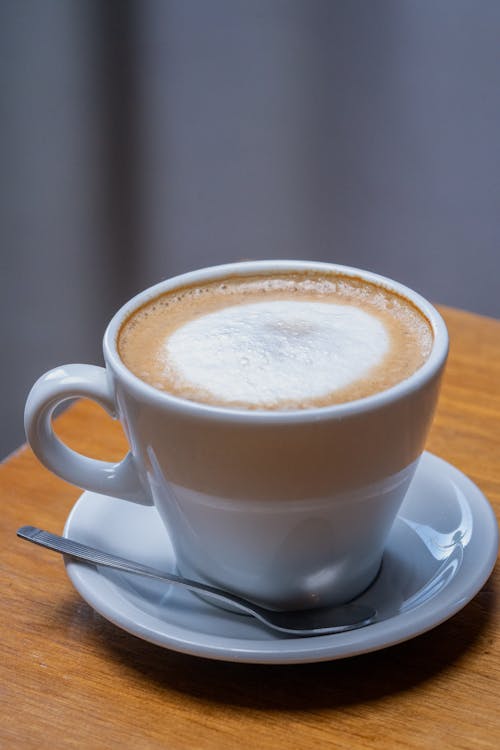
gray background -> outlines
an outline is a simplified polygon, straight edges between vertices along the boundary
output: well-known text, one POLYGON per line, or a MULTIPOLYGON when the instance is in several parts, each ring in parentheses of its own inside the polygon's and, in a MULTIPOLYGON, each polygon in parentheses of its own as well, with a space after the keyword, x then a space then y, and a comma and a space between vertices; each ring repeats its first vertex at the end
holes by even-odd
POLYGON ((250 0, 81 1, 3 0, 0 4, 0 219, 2 352, 0 456, 22 443, 22 409, 29 386, 45 369, 69 361, 101 362, 100 340, 108 318, 129 296, 161 278, 199 266, 246 258, 309 258, 340 262, 373 269, 409 284, 436 301, 499 317, 500 161, 500 2, 496 0, 396 0, 392 1, 250 0))

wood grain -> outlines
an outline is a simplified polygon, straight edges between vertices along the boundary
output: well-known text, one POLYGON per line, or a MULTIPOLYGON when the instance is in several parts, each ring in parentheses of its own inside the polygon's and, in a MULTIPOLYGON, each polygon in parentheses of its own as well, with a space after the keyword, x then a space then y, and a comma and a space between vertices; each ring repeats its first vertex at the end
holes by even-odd
MULTIPOLYGON (((67 516, 80 491, 46 472, 26 447, 6 459, 0 471, 1 515, 1 619, 0 748, 126 748, 145 749, 306 748, 499 748, 500 742, 498 699, 500 692, 499 575, 498 568, 480 593, 460 613, 436 629, 409 642, 376 653, 335 662, 295 666, 264 666, 212 662, 161 649, 127 634, 107 622, 80 599, 68 581, 60 557, 30 548, 16 538, 15 531, 23 522, 61 531, 67 516)), ((453 345, 428 449, 458 466, 481 487, 500 516, 500 322, 444 307, 453 345)), ((117 459, 127 450, 121 428, 93 404, 81 401, 60 417, 56 430, 72 447, 101 458, 117 459)))

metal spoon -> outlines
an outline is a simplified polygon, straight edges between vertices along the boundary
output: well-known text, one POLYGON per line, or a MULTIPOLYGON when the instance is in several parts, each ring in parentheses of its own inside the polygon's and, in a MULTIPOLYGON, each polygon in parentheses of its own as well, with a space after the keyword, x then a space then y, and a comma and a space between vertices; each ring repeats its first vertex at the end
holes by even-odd
POLYGON ((297 636, 309 636, 343 632, 372 624, 377 612, 369 606, 352 603, 340 606, 331 606, 313 609, 290 611, 277 611, 268 609, 248 601, 237 595, 206 584, 181 577, 175 574, 166 573, 120 557, 115 556, 80 543, 31 526, 23 526, 17 532, 18 536, 34 543, 77 559, 127 572, 178 584, 196 592, 200 592, 255 617, 271 629, 297 636))

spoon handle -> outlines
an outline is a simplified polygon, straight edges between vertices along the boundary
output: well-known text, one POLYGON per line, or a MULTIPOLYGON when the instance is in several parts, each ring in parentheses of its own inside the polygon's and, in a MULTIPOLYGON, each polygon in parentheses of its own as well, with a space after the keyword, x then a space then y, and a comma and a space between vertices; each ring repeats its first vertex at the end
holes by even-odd
POLYGON ((94 548, 70 539, 40 529, 32 526, 23 526, 17 530, 17 536, 41 546, 66 555, 92 563, 112 568, 129 573, 134 573, 180 585, 192 590, 201 591, 221 600, 230 602, 248 613, 252 611, 246 606, 246 602, 236 595, 223 591, 204 583, 177 576, 172 573, 167 573, 94 548))

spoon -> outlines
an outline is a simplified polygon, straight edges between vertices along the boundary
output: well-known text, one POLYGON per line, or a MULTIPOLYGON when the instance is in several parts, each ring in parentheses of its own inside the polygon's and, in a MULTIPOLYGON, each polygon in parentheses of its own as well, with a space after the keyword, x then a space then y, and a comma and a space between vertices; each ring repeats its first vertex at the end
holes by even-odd
POLYGON ((228 604, 247 614, 252 615, 269 628, 296 636, 310 636, 344 632, 371 624, 377 612, 369 606, 357 604, 348 604, 293 611, 278 611, 265 608, 234 594, 204 583, 184 578, 176 574, 164 572, 96 549, 67 538, 47 532, 32 526, 24 526, 17 530, 17 535, 26 540, 77 559, 183 586, 195 592, 201 592, 217 601, 228 604))

